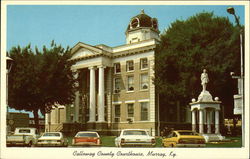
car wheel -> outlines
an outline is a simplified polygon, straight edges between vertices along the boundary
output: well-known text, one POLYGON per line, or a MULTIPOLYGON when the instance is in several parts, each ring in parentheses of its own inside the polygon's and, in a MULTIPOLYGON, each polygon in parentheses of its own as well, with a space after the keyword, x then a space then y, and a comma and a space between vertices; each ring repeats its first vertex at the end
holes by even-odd
POLYGON ((28 147, 32 147, 33 143, 32 145, 32 141, 31 140, 28 144, 28 147))
POLYGON ((174 146, 174 144, 171 144, 172 149, 174 146))
POLYGON ((122 147, 121 144, 118 143, 118 147, 121 148, 122 147))

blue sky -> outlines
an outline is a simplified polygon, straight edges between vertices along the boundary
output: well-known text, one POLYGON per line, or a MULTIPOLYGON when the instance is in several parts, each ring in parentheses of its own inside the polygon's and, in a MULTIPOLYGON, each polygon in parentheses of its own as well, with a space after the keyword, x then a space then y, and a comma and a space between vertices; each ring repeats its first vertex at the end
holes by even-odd
MULTIPOLYGON (((181 19, 184 20, 191 16, 204 11, 213 12, 217 16, 221 16, 228 17, 232 23, 235 23, 234 17, 226 12, 228 5, 159 5, 8 5, 7 10, 7 50, 10 50, 11 47, 19 45, 23 47, 31 43, 32 47, 37 46, 40 48, 44 45, 48 46, 53 39, 58 44, 60 44, 65 47, 68 46, 72 47, 80 41, 91 45, 104 44, 110 46, 117 46, 125 44, 125 31, 131 17, 132 17, 140 13, 141 9, 144 9, 149 16, 157 18, 159 23, 159 28, 161 32, 177 19, 181 19)), ((237 14, 240 18, 240 23, 244 25, 244 6, 238 6, 234 5, 237 14)))

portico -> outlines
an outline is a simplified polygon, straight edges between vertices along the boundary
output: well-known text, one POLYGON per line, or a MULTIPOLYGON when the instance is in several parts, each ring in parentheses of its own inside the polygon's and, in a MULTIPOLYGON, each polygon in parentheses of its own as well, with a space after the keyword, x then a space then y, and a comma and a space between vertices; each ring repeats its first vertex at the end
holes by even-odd
POLYGON ((97 121, 100 122, 105 122, 104 115, 104 89, 105 91, 104 84, 104 80, 105 82, 104 76, 104 72, 105 66, 101 65, 96 67, 94 66, 88 68, 90 71, 90 82, 89 95, 90 93, 89 102, 89 121, 87 122, 96 122, 96 106, 97 106, 96 101, 98 101, 98 109, 97 113, 98 119, 97 121), (98 83, 98 99, 96 99, 96 83, 95 70, 98 69, 98 78, 99 76, 98 83))

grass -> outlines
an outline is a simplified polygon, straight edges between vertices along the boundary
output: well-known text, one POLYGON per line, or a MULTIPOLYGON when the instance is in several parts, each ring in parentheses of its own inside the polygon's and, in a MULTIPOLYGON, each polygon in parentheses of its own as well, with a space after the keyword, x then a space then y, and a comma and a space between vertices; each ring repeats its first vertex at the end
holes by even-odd
POLYGON ((102 144, 103 146, 108 147, 115 147, 115 140, 116 136, 102 136, 101 138, 102 144))
POLYGON ((230 139, 232 141, 226 142, 216 142, 208 143, 207 142, 206 147, 209 147, 214 148, 212 147, 221 148, 230 148, 234 147, 237 148, 241 148, 242 146, 242 141, 241 137, 226 137, 226 139, 230 139))
MULTIPOLYGON (((115 142, 114 141, 116 137, 117 136, 101 136, 102 145, 105 147, 115 147, 115 142)), ((72 145, 72 141, 73 137, 67 137, 69 147, 70 146, 72 145)))
MULTIPOLYGON (((231 148, 233 147, 238 148, 242 147, 242 142, 241 137, 226 137, 226 139, 230 139, 232 141, 228 142, 217 142, 207 143, 206 146, 208 148, 231 148)), ((104 147, 115 147, 115 140, 116 136, 102 136, 101 138, 103 148, 104 147)), ((157 148, 162 147, 162 138, 160 137, 156 137, 156 146, 157 148)), ((72 143, 72 137, 67 137, 69 145, 73 144, 72 143)))

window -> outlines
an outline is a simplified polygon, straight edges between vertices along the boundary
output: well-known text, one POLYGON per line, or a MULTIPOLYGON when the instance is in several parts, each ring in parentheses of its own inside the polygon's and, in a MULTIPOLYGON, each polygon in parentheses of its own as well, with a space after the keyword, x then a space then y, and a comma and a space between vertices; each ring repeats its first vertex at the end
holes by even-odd
POLYGON ((145 69, 148 68, 148 62, 147 58, 144 58, 140 59, 140 65, 141 69, 145 69))
POLYGON ((128 91, 134 91, 134 76, 128 76, 127 81, 128 87, 128 91))
POLYGON ((127 109, 128 117, 134 117, 134 104, 132 103, 128 104, 127 105, 127 109))
POLYGON ((120 118, 121 114, 120 109, 120 105, 115 105, 115 113, 114 118, 115 116, 115 122, 120 122, 120 118))
POLYGON ((79 132, 79 134, 78 132, 76 136, 79 137, 100 137, 96 134, 98 133, 84 132, 79 132))
POLYGON ((148 74, 147 73, 145 74, 141 74, 140 83, 140 88, 143 90, 148 89, 148 74))
POLYGON ((177 134, 175 133, 174 132, 172 137, 177 137, 177 134))
POLYGON ((30 133, 30 129, 21 129, 20 128, 19 133, 30 133))
POLYGON ((73 123, 74 117, 74 115, 72 113, 70 116, 70 119, 73 123))
POLYGON ((141 121, 146 121, 150 118, 148 116, 149 114, 149 103, 147 102, 141 102, 141 121))
POLYGON ((146 131, 134 130, 125 130, 127 131, 123 131, 123 135, 147 135, 146 131))
POLYGON ((127 61, 126 65, 127 67, 127 71, 133 71, 134 69, 134 62, 132 61, 127 61))
POLYGON ((121 67, 120 63, 116 63, 114 64, 114 68, 115 74, 122 72, 121 71, 121 67))
POLYGON ((119 93, 121 88, 121 78, 115 78, 114 81, 114 89, 115 93, 119 93))
POLYGON ((60 137, 61 136, 60 133, 52 133, 48 132, 50 133, 46 133, 42 136, 53 136, 60 137))

